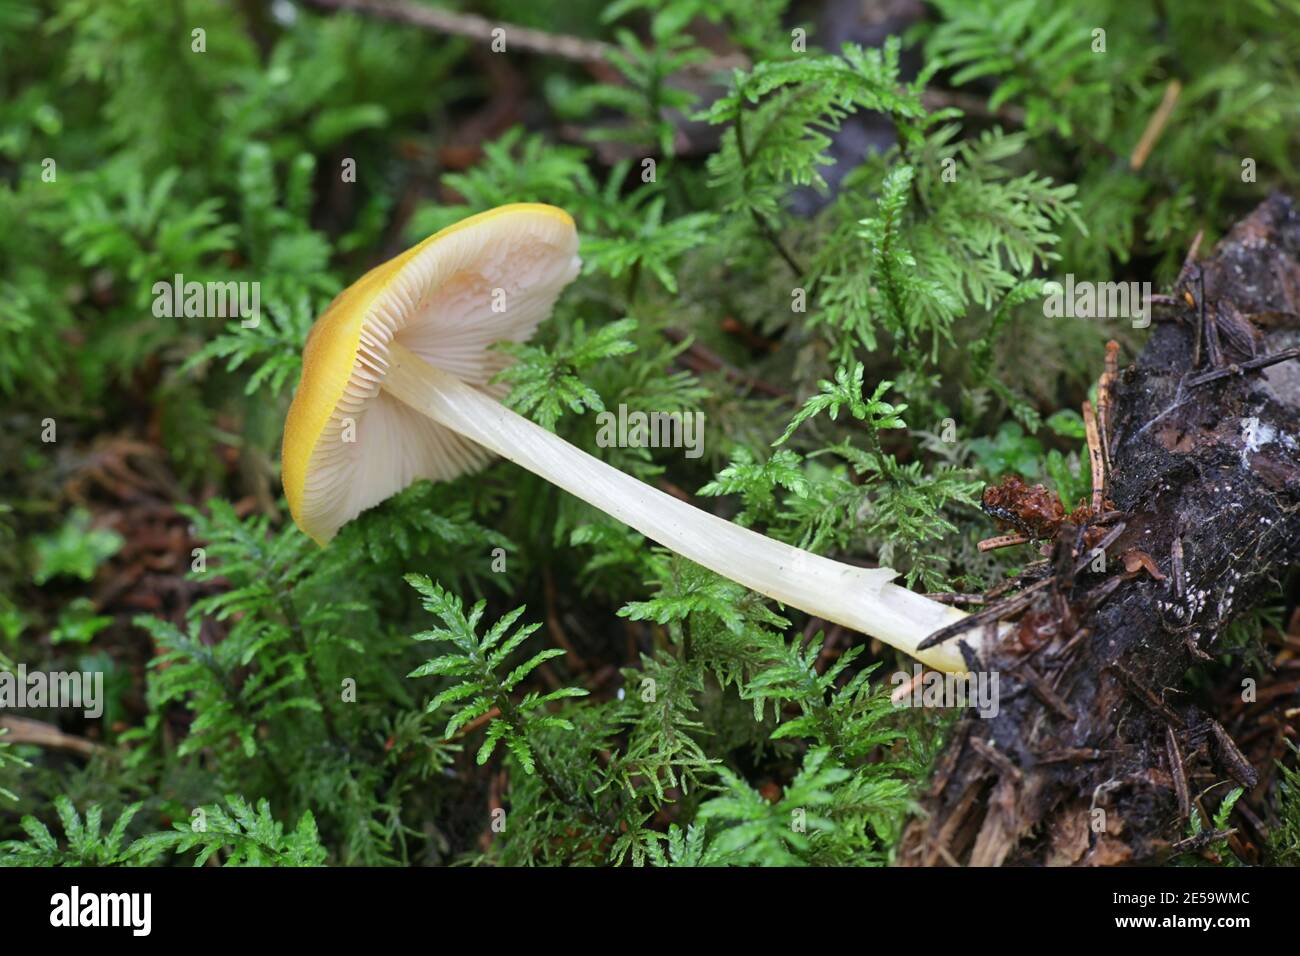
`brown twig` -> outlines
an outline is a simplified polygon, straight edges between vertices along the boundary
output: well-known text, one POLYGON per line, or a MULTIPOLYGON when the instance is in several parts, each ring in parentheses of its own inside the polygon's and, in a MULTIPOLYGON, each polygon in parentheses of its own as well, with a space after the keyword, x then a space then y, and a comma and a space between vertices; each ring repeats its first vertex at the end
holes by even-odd
POLYGON ((501 712, 499 708, 493 707, 488 711, 470 721, 458 730, 452 739, 459 740, 471 734, 492 720, 501 716, 501 712))
POLYGON ((103 745, 79 736, 71 735, 48 723, 18 716, 0 717, 0 727, 10 731, 3 738, 7 743, 30 744, 49 749, 67 751, 85 756, 89 756, 104 749, 103 745))
POLYGON ((1112 526, 1105 536, 1089 551, 1084 553, 1074 566, 1073 573, 1077 575, 1093 560, 1093 556, 1099 551, 1105 553, 1124 531, 1128 525, 1124 522, 1120 522, 1112 526))
POLYGON ((1171 546, 1171 566, 1170 583, 1177 598, 1181 601, 1185 592, 1184 547, 1182 536, 1178 534, 1171 546))
MULTIPOLYGON (((588 63, 607 63, 620 48, 606 42, 553 33, 499 21, 493 21, 479 15, 410 3, 403 0, 305 0, 308 5, 327 10, 359 13, 432 31, 461 37, 481 43, 490 43, 503 38, 507 48, 588 63)), ((734 53, 687 65, 684 70, 695 73, 711 73, 750 66, 750 60, 742 54, 734 53)))
POLYGON ((977 547, 980 552, 985 552, 1011 546, 1027 543, 1031 540, 1028 536, 1021 534, 1007 534, 978 541, 977 547))
POLYGON ((1098 392, 1097 413, 1103 463, 1106 476, 1110 475, 1111 465, 1110 442, 1112 429, 1111 414, 1113 403, 1113 390, 1118 374, 1119 343, 1113 339, 1108 341, 1106 347, 1104 371, 1098 383, 1098 392))
POLYGON ((1099 759, 1102 752, 1095 748, 1061 748, 1044 752, 1036 757, 1038 762, 1046 764, 1055 763, 1080 763, 1099 759))
POLYGON ((1217 325, 1207 311, 1203 268, 1198 264, 1194 264, 1199 295, 1195 297, 1188 288, 1183 291, 1184 300, 1189 307, 1196 310, 1197 316, 1194 328, 1191 368, 1200 367, 1203 346, 1209 353, 1210 364, 1214 369, 1223 366, 1222 355, 1218 353, 1217 325))
POLYGON ((983 605, 987 603, 986 596, 982 594, 968 593, 956 593, 933 592, 925 594, 926 597, 939 603, 950 605, 983 605))
POLYGON ((474 14, 392 0, 305 0, 309 5, 324 9, 359 13, 485 43, 490 43, 503 35, 508 49, 512 47, 530 52, 584 62, 605 62, 617 48, 611 44, 541 31, 502 22, 496 22, 474 14), (505 32, 496 35, 497 29, 505 32))
MULTIPOLYGON (((752 375, 747 374, 727 361, 711 349, 695 340, 683 355, 683 364, 687 364, 693 372, 715 371, 722 374, 732 381, 769 396, 793 403, 793 398, 781 389, 752 375)), ((678 344, 686 340, 687 334, 675 328, 664 328, 661 333, 671 342, 678 344)))
POLYGON ((543 579, 544 593, 547 607, 546 618, 548 631, 555 642, 572 660, 579 671, 585 672, 591 669, 569 639, 561 623, 557 606, 557 594, 553 576, 549 568, 543 568, 543 579))
POLYGON ((1034 594, 1044 589, 1056 579, 1048 577, 1026 588, 1013 597, 977 612, 937 630, 918 644, 917 650, 924 650, 935 646, 972 628, 1000 620, 1022 610, 1030 604, 1034 594))
POLYGON ((1074 710, 1048 683, 1033 667, 1026 663, 1019 667, 1016 673, 1024 679, 1034 694, 1045 704, 1050 707, 1066 720, 1072 722, 1076 720, 1077 716, 1074 710))
MULTIPOLYGON (((777 253, 785 262, 796 278, 802 280, 806 273, 804 268, 787 248, 765 217, 756 208, 750 207, 751 215, 758 229, 777 253)), ((746 144, 743 120, 743 110, 737 112, 733 128, 738 154, 742 168, 747 172, 750 164, 750 158, 746 144)))
POLYGON ((1221 756, 1231 776, 1246 789, 1252 789, 1258 782, 1258 773, 1242 753, 1225 729, 1218 721, 1211 719, 1210 725, 1221 756))
POLYGON ((997 768, 1002 774, 1018 781, 1022 776, 1020 769, 1004 754, 994 746, 977 737, 971 737, 969 741, 970 747, 988 762, 997 768))
POLYGON ((1171 773, 1182 819, 1188 819, 1191 811, 1190 793, 1183 759, 1173 728, 1166 725, 1166 747, 1170 764, 1171 773))
POLYGON ((1105 496, 1106 476, 1096 415, 1090 402, 1085 400, 1082 406, 1091 468, 1092 490, 1092 511, 1101 512, 1105 496))
POLYGON ((1136 171, 1142 168, 1164 129, 1176 105, 1182 90, 1182 83, 1175 79, 1170 81, 1166 88, 1161 102, 1150 119, 1138 143, 1130 157, 1129 165, 1132 170, 1136 171))
POLYGON ((1003 105, 995 109, 990 109, 985 97, 954 90, 931 88, 922 92, 922 104, 929 111, 935 111, 946 108, 957 108, 968 116, 998 120, 1009 125, 1024 126, 1027 114, 1023 108, 1012 105, 1003 105))
POLYGON ((1204 234, 1204 229, 1197 231, 1189 248, 1180 271, 1176 285, 1181 284, 1185 277, 1190 271, 1196 260, 1204 234))
POLYGON ((1211 829, 1202 831, 1195 835, 1175 843, 1171 847, 1172 852, 1178 854, 1196 852, 1201 850, 1220 840, 1226 839, 1237 832, 1235 828, 1220 831, 1211 829))
POLYGON ((1107 668, 1118 675, 1133 696, 1154 712, 1164 718, 1167 723, 1185 727, 1187 722, 1178 714, 1155 693, 1124 666, 1117 662, 1112 664, 1107 668))
POLYGON ((1264 368, 1288 360, 1300 358, 1300 348, 1290 348, 1269 355, 1261 356, 1248 360, 1219 367, 1190 378, 1187 382, 1189 388, 1196 387, 1226 377, 1264 368))

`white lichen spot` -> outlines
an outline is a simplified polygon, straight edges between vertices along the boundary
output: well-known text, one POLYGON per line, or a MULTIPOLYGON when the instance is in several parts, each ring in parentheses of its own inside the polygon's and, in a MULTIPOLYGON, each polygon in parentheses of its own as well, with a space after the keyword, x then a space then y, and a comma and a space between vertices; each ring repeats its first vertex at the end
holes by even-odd
POLYGON ((1248 468, 1248 454, 1258 452, 1262 447, 1275 441, 1277 437, 1277 430, 1271 425, 1259 421, 1258 417, 1252 416, 1241 421, 1241 435, 1243 442, 1241 457, 1242 466, 1248 468))

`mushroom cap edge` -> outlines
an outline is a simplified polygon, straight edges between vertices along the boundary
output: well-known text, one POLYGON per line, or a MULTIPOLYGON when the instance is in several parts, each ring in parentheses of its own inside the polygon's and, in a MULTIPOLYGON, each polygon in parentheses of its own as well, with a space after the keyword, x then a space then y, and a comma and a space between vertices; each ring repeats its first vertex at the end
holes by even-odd
POLYGON ((499 206, 462 219, 442 229, 384 263, 375 266, 337 296, 313 324, 304 346, 302 373, 286 418, 281 449, 282 483, 293 521, 320 546, 327 544, 337 529, 324 532, 309 527, 304 518, 304 500, 313 452, 351 381, 366 319, 374 305, 411 260, 447 237, 490 221, 521 215, 552 217, 577 232, 572 217, 559 207, 538 203, 516 203, 499 206))

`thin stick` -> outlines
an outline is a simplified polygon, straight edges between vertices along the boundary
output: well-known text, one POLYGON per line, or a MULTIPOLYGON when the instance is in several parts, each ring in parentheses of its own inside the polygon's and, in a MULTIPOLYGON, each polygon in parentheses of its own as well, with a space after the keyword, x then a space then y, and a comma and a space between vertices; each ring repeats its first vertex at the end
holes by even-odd
POLYGON ((1082 408, 1091 468, 1092 490, 1092 509, 1094 513, 1101 511, 1104 499, 1106 477, 1096 416, 1090 401, 1084 400, 1082 408))
POLYGON ((1185 820, 1190 816, 1191 808, 1190 795, 1183 758, 1173 728, 1166 724, 1166 747, 1176 794, 1178 801, 1181 818, 1185 820))
MULTIPOLYGON (((787 264, 797 279, 802 279, 806 274, 804 268, 786 247, 771 225, 759 210, 751 206, 750 211, 755 224, 773 248, 787 264)), ((741 165, 747 174, 750 163, 749 155, 746 145, 742 109, 735 114, 734 131, 737 150, 741 165)))
POLYGON ((968 116, 999 120, 1010 125, 1025 126, 1026 113, 1023 108, 1011 105, 1003 105, 996 109, 990 109, 986 97, 954 90, 930 88, 922 92, 922 103, 925 108, 933 112, 946 108, 957 108, 968 116))
MULTIPOLYGON (((583 62, 608 63, 611 55, 620 49, 616 46, 605 42, 552 33, 505 22, 491 20, 477 15, 394 0, 304 0, 308 5, 323 9, 358 13, 489 44, 503 38, 507 48, 583 62)), ((740 54, 732 54, 685 65, 684 71, 703 74, 750 67, 750 59, 740 54)))
POLYGON ((1161 102, 1150 119, 1136 147, 1130 157, 1130 168, 1135 171, 1139 170, 1143 167, 1173 112, 1182 90, 1182 84, 1175 78, 1167 85, 1161 102))
POLYGON ((1163 699, 1147 686, 1120 663, 1116 662, 1107 666, 1107 669, 1117 674, 1134 697, 1164 718, 1167 723, 1176 725, 1181 728, 1186 726, 1184 719, 1165 703, 1163 699))
POLYGON ((983 605, 988 601, 984 594, 964 593, 929 592, 925 596, 932 600, 951 605, 983 605))
POLYGON ((1184 278, 1195 262, 1204 234, 1204 230, 1198 230, 1192 242, 1186 255, 1177 280, 1175 285, 1181 284, 1184 278))
POLYGON ((330 10, 354 12, 473 40, 482 43, 491 43, 503 36, 507 47, 584 62, 606 62, 617 47, 603 42, 550 33, 502 22, 494 22, 478 15, 391 0, 306 0, 308 5, 330 10))
POLYGON ((1015 672, 1025 680, 1034 694, 1045 704, 1066 720, 1073 723, 1077 718, 1077 714, 1063 698, 1058 695, 1042 676, 1030 664, 1026 663, 1017 668, 1015 672))
POLYGON ((1262 356, 1242 362, 1216 368, 1193 377, 1187 381, 1188 387, 1195 387, 1232 375, 1243 374, 1248 371, 1258 370, 1288 360, 1300 358, 1300 347, 1284 350, 1270 355, 1262 356))
POLYGON ((971 737, 969 741, 971 748, 989 763, 995 767, 1005 776, 1017 781, 1021 779, 1022 775, 1021 771, 1007 756, 997 749, 996 745, 992 745, 977 737, 971 737))
POLYGON ((906 700, 911 694, 916 683, 920 682, 924 676, 924 672, 918 671, 902 685, 894 690, 891 694, 890 700, 894 705, 898 705, 902 701, 906 700))
POLYGON ((1258 773, 1242 753, 1226 730, 1218 721, 1211 719, 1209 723, 1215 739, 1219 747, 1220 756, 1232 777, 1245 788, 1252 789, 1259 783, 1258 773))
POLYGON ((1038 762, 1046 764, 1067 762, 1072 763, 1086 762, 1099 759, 1103 752, 1095 748, 1063 748, 1047 751, 1037 757, 1038 762))
POLYGON ((1006 547, 1028 543, 1031 539, 1023 534, 1009 534, 981 540, 977 545, 979 552, 985 552, 1006 547))
POLYGON ((1170 848, 1173 853, 1180 854, 1197 852, 1217 841, 1226 839, 1237 832, 1236 827, 1222 830, 1204 829, 1195 835, 1172 844, 1170 848))
POLYGON ((1217 368, 1225 365, 1222 348, 1219 336, 1217 320, 1217 310, 1213 313, 1208 313, 1206 303, 1204 288, 1203 272, 1199 275, 1200 289, 1200 302, 1201 320, 1204 327, 1205 340, 1209 362, 1212 366, 1217 368))
POLYGON ((1041 559, 1025 566, 1021 573, 994 586, 985 595, 987 601, 991 601, 1012 590, 1024 587, 1031 583, 1037 583, 1045 577, 1051 577, 1050 562, 1046 559, 1041 559))
MULTIPOLYGON (((758 378, 747 374, 728 362, 719 355, 697 341, 693 341, 684 355, 683 364, 692 365, 692 371, 714 371, 719 372, 729 379, 755 391, 791 403, 795 402, 793 397, 782 389, 758 378), (694 362, 686 362, 686 357, 694 358, 694 362)), ((687 334, 677 329, 669 327, 661 330, 661 334, 667 339, 675 344, 679 344, 688 338, 687 334)))
POLYGON ((1096 552, 1100 551, 1104 554, 1126 529, 1126 523, 1120 522, 1112 527, 1097 545, 1080 557, 1072 571, 1077 576, 1092 560, 1096 552))
POLYGON ((473 719, 458 730, 452 739, 459 740, 469 735, 491 721, 501 716, 501 710, 495 706, 477 718, 473 719))
POLYGON ((0 728, 10 731, 3 738, 6 742, 34 745, 48 749, 61 750, 85 756, 89 756, 104 749, 103 745, 85 738, 66 733, 52 724, 28 718, 16 716, 0 717, 0 728))
POLYGON ((1177 598, 1181 601, 1185 592, 1184 561, 1184 548, 1181 528, 1177 534, 1171 546, 1171 573, 1169 577, 1170 583, 1177 598))
POLYGON ((973 613, 966 617, 935 631, 917 645, 917 650, 922 651, 932 648, 970 629, 1006 618, 1022 610, 1030 604, 1035 593, 1040 591, 1053 582, 1054 578, 1048 577, 1026 588, 1015 596, 973 613))
POLYGON ((1119 343, 1112 339, 1107 342, 1104 371, 1099 382, 1097 411, 1103 464, 1106 475, 1110 476, 1111 466, 1110 440, 1112 428, 1111 411, 1113 404, 1112 392, 1118 373, 1118 365, 1119 343))

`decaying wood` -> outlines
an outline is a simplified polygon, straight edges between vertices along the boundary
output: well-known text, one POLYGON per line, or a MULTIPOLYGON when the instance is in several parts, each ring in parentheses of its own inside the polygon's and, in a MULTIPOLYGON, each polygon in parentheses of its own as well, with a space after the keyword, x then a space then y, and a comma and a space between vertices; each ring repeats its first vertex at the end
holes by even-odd
MULTIPOLYGON (((1105 571, 1089 560, 1086 533, 1098 530, 1064 521, 1055 539, 1051 576, 1036 580, 1033 592, 987 604, 1013 623, 981 650, 975 666, 998 674, 1001 706, 995 717, 966 713, 941 760, 941 783, 927 794, 899 849, 903 865, 1092 865, 1161 861, 1225 834, 1187 842, 1187 817, 1214 782, 1229 781, 1250 789, 1269 768, 1253 766, 1219 721, 1193 703, 1183 680, 1190 667, 1216 649, 1225 626, 1275 589, 1281 575, 1300 558, 1300 361, 1292 361, 1300 344, 1300 206, 1275 195, 1237 225, 1203 263, 1190 258, 1135 364, 1106 371, 1103 449, 1107 496, 1124 516, 1121 534, 1107 534, 1105 571)), ((991 634, 991 621, 983 629, 947 636, 974 644, 971 634, 991 634)))

